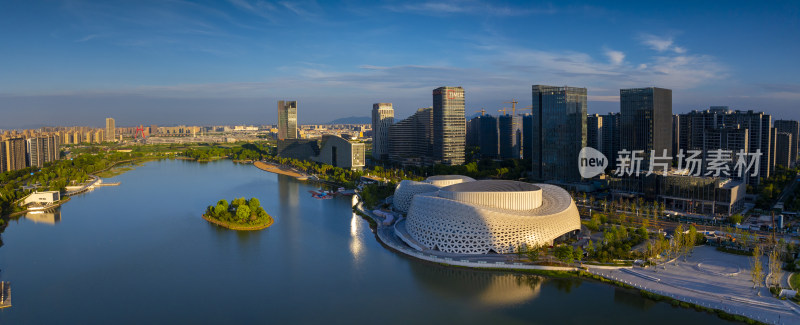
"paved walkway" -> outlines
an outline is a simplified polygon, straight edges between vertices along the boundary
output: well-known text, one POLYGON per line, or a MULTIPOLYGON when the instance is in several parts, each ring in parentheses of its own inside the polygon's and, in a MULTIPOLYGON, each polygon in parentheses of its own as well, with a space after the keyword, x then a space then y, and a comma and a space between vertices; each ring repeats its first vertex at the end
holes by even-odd
POLYGON ((665 266, 642 268, 635 268, 631 270, 611 270, 589 269, 591 273, 628 284, 632 286, 679 300, 744 316, 763 322, 773 324, 800 324, 800 307, 790 302, 773 298, 767 288, 754 289, 750 277, 749 257, 722 253, 709 246, 703 246, 696 249, 685 263, 682 258, 665 266))

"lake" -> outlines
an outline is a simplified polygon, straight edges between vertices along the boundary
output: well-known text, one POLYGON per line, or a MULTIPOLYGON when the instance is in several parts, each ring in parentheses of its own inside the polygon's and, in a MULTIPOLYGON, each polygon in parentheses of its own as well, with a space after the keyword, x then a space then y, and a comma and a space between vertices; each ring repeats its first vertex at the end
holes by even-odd
POLYGON ((445 267, 409 258, 384 248, 375 238, 366 221, 352 213, 352 197, 316 200, 308 192, 318 186, 227 161, 201 163, 179 160, 154 161, 106 181, 121 182, 121 186, 100 188, 74 198, 53 214, 14 219, 2 235, 5 245, 0 248, 0 280, 11 282, 13 307, 0 310, 0 324, 243 324, 262 323, 357 324, 373 323, 396 324, 427 323, 513 324, 611 324, 647 322, 651 324, 711 324, 728 323, 712 315, 643 299, 637 292, 583 279, 555 279, 533 276, 445 267), (215 226, 200 218, 207 205, 237 197, 256 197, 276 222, 265 231, 237 232, 215 226))

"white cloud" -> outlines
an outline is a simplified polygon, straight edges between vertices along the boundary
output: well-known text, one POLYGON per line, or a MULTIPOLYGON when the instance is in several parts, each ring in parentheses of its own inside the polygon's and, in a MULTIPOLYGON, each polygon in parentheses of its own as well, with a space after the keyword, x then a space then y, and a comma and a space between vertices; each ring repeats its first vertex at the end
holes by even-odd
POLYGON ((441 1, 406 2, 401 5, 392 5, 386 6, 387 9, 397 12, 408 12, 434 16, 452 14, 474 14, 498 16, 522 16, 532 14, 554 14, 559 11, 551 6, 544 6, 534 9, 527 7, 521 7, 499 6, 490 1, 472 0, 456 0, 447 2, 441 1))
POLYGON ((608 58, 611 63, 615 65, 619 65, 623 63, 625 56, 624 52, 607 49, 603 52, 608 58))
POLYGON ((673 45, 673 39, 670 37, 661 37, 649 34, 645 34, 641 36, 642 40, 642 43, 655 50, 659 52, 663 52, 669 50, 673 45))
POLYGON ((640 37, 641 42, 645 45, 656 51, 661 52, 665 52, 669 51, 673 52, 677 54, 683 54, 687 52, 687 48, 679 46, 675 44, 673 37, 662 37, 650 34, 642 34, 640 37))

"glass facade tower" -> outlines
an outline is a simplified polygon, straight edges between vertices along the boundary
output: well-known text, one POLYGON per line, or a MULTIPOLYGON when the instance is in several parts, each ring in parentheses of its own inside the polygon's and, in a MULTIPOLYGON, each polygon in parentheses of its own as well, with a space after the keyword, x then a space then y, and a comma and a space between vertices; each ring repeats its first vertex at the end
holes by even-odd
POLYGON ((441 87, 433 90, 433 159, 442 163, 450 165, 459 165, 464 163, 465 159, 465 147, 466 127, 465 110, 464 89, 461 87, 441 87))
POLYGON ((297 139, 297 101, 278 101, 278 140, 293 139, 297 139))
POLYGON ((533 85, 532 90, 533 107, 531 121, 532 177, 537 180, 579 181, 578 156, 582 148, 586 146, 587 140, 587 92, 586 88, 533 85))
MULTIPOLYGON (((667 150, 667 157, 672 157, 672 136, 673 126, 672 103, 672 90, 653 87, 646 88, 620 89, 620 150, 642 150, 644 154, 641 164, 642 171, 646 172, 649 166, 651 150, 655 150, 657 157, 663 156, 663 150, 667 150)), ((609 158, 615 160, 617 157, 609 158)))

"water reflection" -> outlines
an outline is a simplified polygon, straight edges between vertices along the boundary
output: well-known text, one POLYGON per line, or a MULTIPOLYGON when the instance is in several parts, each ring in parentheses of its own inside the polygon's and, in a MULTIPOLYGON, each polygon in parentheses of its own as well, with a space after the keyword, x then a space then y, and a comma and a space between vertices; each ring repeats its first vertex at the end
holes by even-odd
POLYGON ((350 225, 350 239, 349 248, 354 260, 356 263, 360 262, 364 243, 363 244, 362 229, 363 226, 359 216, 353 213, 351 218, 350 225))
POLYGON ((641 295, 637 291, 633 291, 629 289, 615 287, 614 296, 614 302, 621 303, 635 307, 642 310, 646 310, 651 308, 657 304, 657 302, 649 299, 643 299, 641 295))
POLYGON ((34 211, 26 213, 25 218, 32 221, 36 223, 48 224, 53 225, 61 221, 61 213, 60 208, 44 211, 34 211))
POLYGON ((545 279, 536 275, 505 274, 475 270, 468 270, 439 266, 426 263, 411 263, 412 274, 428 289, 440 295, 450 299, 465 299, 482 306, 497 307, 522 304, 536 299, 539 295, 545 279), (465 287, 464 283, 471 284, 465 287))

